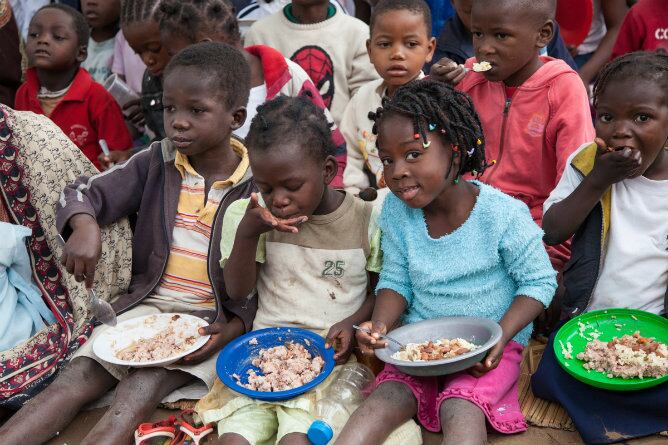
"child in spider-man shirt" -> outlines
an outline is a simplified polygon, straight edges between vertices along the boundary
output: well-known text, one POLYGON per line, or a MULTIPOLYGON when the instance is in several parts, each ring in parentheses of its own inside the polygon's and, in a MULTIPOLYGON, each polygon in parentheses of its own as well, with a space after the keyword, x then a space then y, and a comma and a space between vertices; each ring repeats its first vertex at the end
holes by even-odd
POLYGON ((350 99, 362 85, 378 77, 369 59, 365 45, 369 35, 369 28, 365 23, 340 11, 327 0, 294 0, 276 13, 262 19, 253 24, 245 37, 245 46, 262 45, 273 47, 298 64, 307 72, 320 92, 337 125, 340 124, 344 109, 350 99))

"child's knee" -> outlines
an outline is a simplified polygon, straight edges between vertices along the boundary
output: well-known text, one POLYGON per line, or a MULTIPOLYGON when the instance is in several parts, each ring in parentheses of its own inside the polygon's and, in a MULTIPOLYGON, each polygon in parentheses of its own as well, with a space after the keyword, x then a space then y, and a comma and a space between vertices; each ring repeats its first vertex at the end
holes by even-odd
POLYGON ((372 397, 380 399, 394 406, 398 404, 402 406, 417 404, 417 400, 409 386, 401 382, 393 381, 385 381, 380 384, 372 394, 372 397))
POLYGON ((455 398, 444 400, 440 407, 441 426, 443 431, 443 445, 455 444, 460 445, 483 445, 487 443, 487 435, 486 420, 484 412, 475 404, 465 399, 455 398))

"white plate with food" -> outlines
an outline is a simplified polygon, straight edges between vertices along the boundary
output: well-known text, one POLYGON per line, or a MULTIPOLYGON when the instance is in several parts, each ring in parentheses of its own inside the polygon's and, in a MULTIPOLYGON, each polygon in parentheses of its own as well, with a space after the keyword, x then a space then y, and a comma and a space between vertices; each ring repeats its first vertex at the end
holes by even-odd
POLYGON ((112 364, 137 367, 166 366, 201 348, 211 336, 201 336, 198 332, 199 328, 208 325, 206 321, 193 315, 173 313, 164 313, 138 317, 120 322, 117 326, 108 328, 95 339, 93 346, 94 353, 101 359, 112 364))

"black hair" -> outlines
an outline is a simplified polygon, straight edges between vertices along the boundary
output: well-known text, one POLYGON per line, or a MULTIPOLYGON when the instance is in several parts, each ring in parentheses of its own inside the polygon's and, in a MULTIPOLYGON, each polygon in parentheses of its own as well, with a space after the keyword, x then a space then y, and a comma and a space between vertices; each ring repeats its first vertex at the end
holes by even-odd
POLYGON ((259 106, 256 115, 252 121, 246 141, 247 148, 251 151, 265 151, 277 144, 288 142, 297 141, 301 147, 317 160, 323 160, 335 154, 335 147, 331 137, 330 126, 323 111, 303 95, 297 97, 279 96, 259 106))
MULTIPOLYGON (((556 0, 488 0, 488 2, 492 2, 499 5, 510 4, 508 9, 521 14, 530 14, 534 19, 536 24, 543 25, 546 21, 551 19, 554 20, 556 12, 556 0)), ((476 0, 476 2, 481 3, 483 2, 480 0, 476 0)))
POLYGON ((155 14, 160 1, 161 0, 121 0, 121 9, 120 20, 121 26, 137 22, 155 21, 155 14))
POLYGON ((431 38, 432 28, 432 15, 428 4, 423 0, 381 0, 373 9, 370 18, 369 26, 371 35, 372 34, 376 20, 383 14, 391 11, 406 10, 422 16, 427 30, 427 36, 431 38))
POLYGON ((71 17, 74 25, 74 30, 77 37, 79 47, 82 45, 87 45, 90 37, 90 29, 83 15, 75 9, 67 5, 61 4, 48 4, 41 7, 33 17, 34 18, 40 12, 47 9, 56 9, 64 12, 71 17))
POLYGON ((628 53, 615 59, 604 66, 600 72, 594 86, 593 95, 593 103, 595 108, 606 87, 611 81, 618 80, 635 79, 633 80, 643 79, 652 81, 660 85, 659 89, 664 92, 664 96, 668 98, 668 54, 657 52, 635 51, 637 52, 628 53))
POLYGON ((250 69, 243 54, 237 49, 224 43, 216 42, 202 42, 187 47, 176 54, 170 61, 165 69, 165 78, 177 67, 194 67, 202 78, 208 77, 215 86, 219 89, 219 93, 225 98, 225 103, 229 108, 247 105, 250 88, 250 69))
POLYGON ((197 41, 197 31, 203 29, 210 32, 227 36, 226 43, 235 44, 241 43, 241 37, 234 9, 226 0, 163 0, 159 6, 157 15, 161 30, 185 37, 193 43, 197 41))
MULTIPOLYGON (((428 148, 427 132, 435 131, 442 136, 443 140, 453 145, 453 159, 459 153, 461 161, 457 177, 469 172, 479 178, 489 165, 485 159, 485 141, 481 123, 470 97, 441 82, 429 80, 416 80, 398 88, 392 98, 383 100, 382 106, 375 112, 369 113, 369 118, 374 121, 373 133, 378 135, 379 125, 387 115, 398 114, 412 119, 415 133, 428 148)), ((447 171, 446 178, 451 173, 447 171)))

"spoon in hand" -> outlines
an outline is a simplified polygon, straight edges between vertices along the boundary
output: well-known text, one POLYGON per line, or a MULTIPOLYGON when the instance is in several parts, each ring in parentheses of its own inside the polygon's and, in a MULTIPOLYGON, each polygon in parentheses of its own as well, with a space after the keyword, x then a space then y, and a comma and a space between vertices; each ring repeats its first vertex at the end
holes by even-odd
MULTIPOLYGON (((386 340, 388 340, 398 345, 402 350, 406 348, 406 345, 391 337, 383 334, 377 333, 381 339, 386 340)), ((360 331, 364 332, 369 335, 373 335, 373 333, 368 329, 355 325, 353 325, 353 328, 360 331)))
MULTIPOLYGON (((117 322, 116 314, 110 303, 99 298, 93 288, 88 288, 87 290, 91 300, 91 306, 93 315, 102 323, 111 326, 116 326, 117 322)), ((64 247, 65 245, 65 241, 59 233, 57 239, 60 245, 64 247)))

